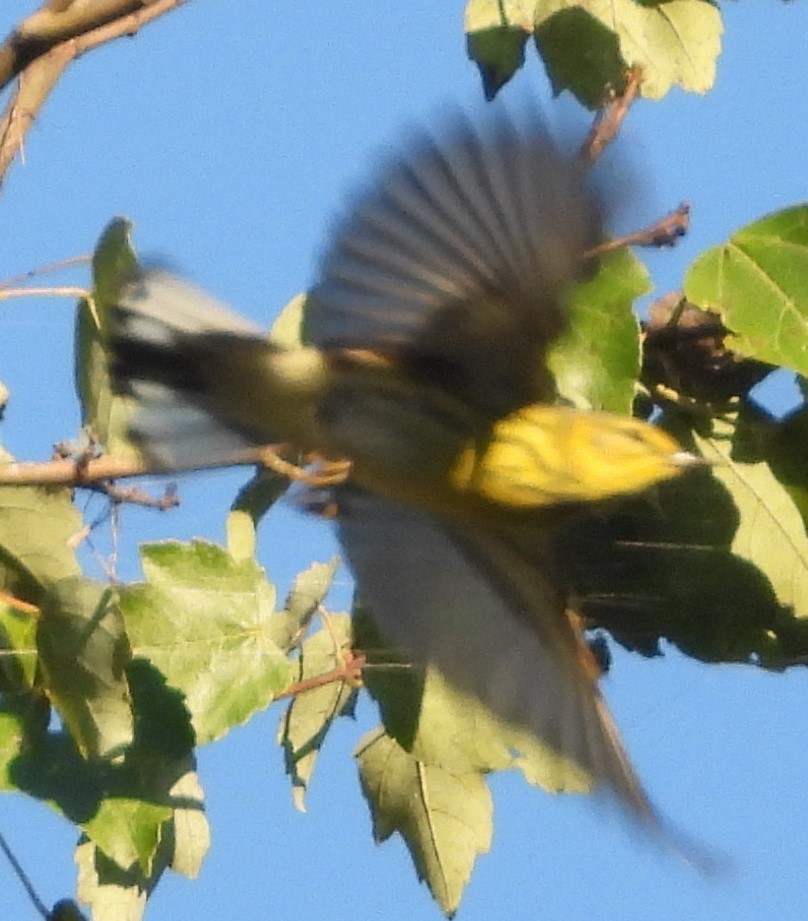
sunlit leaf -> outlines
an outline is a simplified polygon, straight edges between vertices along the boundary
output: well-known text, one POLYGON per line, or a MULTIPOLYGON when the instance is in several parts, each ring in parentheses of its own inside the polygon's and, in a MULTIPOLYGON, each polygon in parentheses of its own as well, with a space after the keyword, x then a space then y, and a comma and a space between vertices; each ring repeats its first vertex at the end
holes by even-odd
POLYGON ((535 38, 556 93, 569 88, 584 105, 595 107, 605 101, 611 92, 621 92, 627 70, 636 67, 642 68, 641 94, 652 99, 662 98, 674 85, 693 92, 704 93, 713 86, 722 30, 719 10, 707 0, 670 0, 658 3, 639 3, 634 0, 589 0, 585 3, 572 0, 541 0, 535 7, 535 38))
POLYGON ((590 279, 574 287, 569 330, 553 345, 548 360, 561 396, 579 409, 605 410, 630 415, 640 363, 640 343, 638 323, 632 309, 636 299, 650 290, 650 279, 645 266, 626 248, 608 254, 601 259, 597 273, 590 279))
POLYGON ((734 334, 730 341, 732 348, 747 356, 808 374, 808 351, 805 346, 808 335, 808 205, 801 205, 772 214, 737 231, 728 242, 704 252, 688 269, 684 285, 687 298, 702 307, 719 311, 726 325, 734 334))
MULTIPOLYGON (((357 689, 344 680, 335 680, 324 685, 297 694, 293 699, 283 719, 280 730, 280 741, 284 748, 286 769, 292 781, 294 802, 298 809, 305 812, 305 794, 309 786, 319 752, 331 725, 338 716, 351 714, 357 689)), ((303 642, 300 653, 297 681, 304 681, 322 676, 344 665, 344 654, 349 649, 351 637, 350 617, 346 615, 329 615, 325 625, 315 634, 303 642)))
POLYGON ((695 442, 701 454, 713 464, 713 475, 731 494, 739 514, 739 521, 730 547, 734 554, 757 566, 768 578, 780 603, 793 609, 799 617, 808 617, 808 538, 801 515, 791 498, 765 462, 745 463, 737 461, 733 454, 734 424, 715 419, 709 438, 694 433, 695 442))
POLYGON ((339 563, 338 558, 334 557, 327 563, 314 563, 296 576, 283 609, 273 616, 268 626, 273 640, 279 648, 286 652, 293 648, 304 634, 311 620, 330 589, 339 563))
POLYGON ((380 730, 375 730, 363 738, 356 752, 363 792, 370 805, 375 839, 381 843, 396 832, 401 834, 412 856, 419 878, 425 881, 436 900, 446 914, 451 915, 456 911, 478 855, 489 851, 492 834, 492 800, 483 777, 477 772, 457 774, 443 768, 420 762, 380 730))
POLYGON ((43 587, 63 579, 78 576, 80 569, 70 541, 82 527, 82 519, 72 502, 70 490, 62 488, 30 487, 0 487, 0 547, 3 551, 0 569, 5 587, 12 590, 20 588, 20 599, 36 602, 36 597, 43 587))
POLYGON ((292 666, 271 638, 275 591, 260 567, 248 560, 238 562, 214 545, 198 541, 185 545, 171 542, 143 546, 142 559, 147 582, 128 586, 121 591, 121 604, 134 655, 146 657, 160 669, 171 686, 183 692, 200 743, 214 740, 267 706, 291 678, 292 666))

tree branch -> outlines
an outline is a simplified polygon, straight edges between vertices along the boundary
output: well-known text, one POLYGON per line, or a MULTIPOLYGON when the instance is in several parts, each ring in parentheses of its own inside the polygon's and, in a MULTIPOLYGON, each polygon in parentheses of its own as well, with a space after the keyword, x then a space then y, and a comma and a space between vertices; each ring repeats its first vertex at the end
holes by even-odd
POLYGON ((332 670, 321 675, 299 681, 291 685, 283 691, 275 695, 273 700, 278 700, 299 695, 299 694, 336 682, 344 682, 356 687, 360 687, 362 683, 362 672, 367 658, 362 654, 347 650, 344 654, 344 663, 332 670))
POLYGON ((600 157, 604 150, 616 137, 627 114, 638 93, 642 78, 642 71, 638 68, 634 68, 629 74, 627 83, 623 92, 607 103, 599 110, 591 127, 579 150, 579 156, 586 164, 592 164, 600 157))
MULTIPOLYGON (((18 462, 0 463, 0 486, 42 486, 91 487, 106 481, 145 475, 156 475, 189 472, 201 469, 199 465, 162 465, 151 463, 143 458, 126 458, 109 455, 93 458, 82 457, 78 459, 61 457, 45 462, 18 462)), ((310 471, 285 461, 280 455, 288 446, 282 445, 267 445, 234 452, 204 463, 205 469, 235 466, 260 466, 299 482, 316 487, 332 486, 345 481, 351 468, 349 462, 314 460, 319 469, 310 471)))
POLYGON ((678 239, 686 234, 689 228, 690 214, 690 202, 683 202, 676 208, 654 224, 647 228, 605 242, 585 252, 583 258, 592 258, 622 247, 633 245, 658 248, 675 245, 678 239))
POLYGON ((10 165, 22 149, 26 135, 56 83, 71 62, 89 50, 124 35, 134 35, 146 24, 183 4, 189 0, 96 0, 92 3, 84 3, 77 0, 50 0, 18 26, 0 46, 0 91, 18 76, 18 85, 0 119, 0 183, 4 177, 10 165))

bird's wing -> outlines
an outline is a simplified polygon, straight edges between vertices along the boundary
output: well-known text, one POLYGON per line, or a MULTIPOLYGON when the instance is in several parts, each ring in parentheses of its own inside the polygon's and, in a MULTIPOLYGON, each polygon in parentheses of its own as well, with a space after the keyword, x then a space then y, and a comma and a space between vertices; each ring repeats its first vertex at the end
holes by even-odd
POLYGON ((629 811, 650 826, 659 822, 631 766, 597 685, 588 653, 566 613, 546 536, 541 530, 452 524, 368 493, 350 488, 341 490, 337 502, 340 539, 357 581, 359 596, 369 604, 382 631, 420 663, 434 665, 459 689, 476 697, 499 718, 527 730, 589 774, 596 785, 609 789, 629 811))
POLYGON ((390 354, 425 380, 432 380, 496 418, 520 406, 548 397, 543 353, 565 326, 564 290, 580 271, 583 252, 601 239, 601 215, 598 200, 586 186, 580 164, 558 152, 536 116, 522 131, 502 112, 498 118, 476 127, 458 115, 438 141, 422 134, 381 172, 367 194, 354 203, 326 248, 318 280, 309 297, 306 312, 306 333, 317 346, 368 349, 390 354))

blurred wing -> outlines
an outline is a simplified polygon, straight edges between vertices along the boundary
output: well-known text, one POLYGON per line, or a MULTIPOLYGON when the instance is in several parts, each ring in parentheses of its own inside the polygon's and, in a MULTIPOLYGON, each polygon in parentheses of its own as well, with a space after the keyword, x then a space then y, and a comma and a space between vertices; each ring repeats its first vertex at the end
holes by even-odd
MULTIPOLYGON (((130 427, 130 436, 154 465, 169 469, 207 466, 221 462, 245 447, 298 438, 304 443, 307 409, 295 402, 295 393, 282 390, 278 370, 279 354, 261 330, 193 286, 162 271, 144 271, 122 289, 117 307, 111 311, 109 336, 110 368, 115 390, 134 396, 140 407, 130 427)), ((302 350, 293 357, 303 368, 302 373, 316 377, 322 360, 314 350, 302 350)))
POLYGON ((459 116, 440 142, 422 135, 400 159, 391 163, 335 232, 323 260, 319 280, 308 299, 306 331, 312 342, 323 348, 339 347, 368 349, 385 353, 496 417, 548 395, 543 362, 547 345, 565 328, 564 290, 579 270, 582 253, 600 240, 601 222, 599 204, 585 186, 580 164, 559 154, 537 119, 522 133, 504 115, 478 130, 459 116))
POLYGON ((610 789, 634 815, 653 827, 658 821, 626 756, 609 713, 588 667, 587 653, 565 613, 564 600, 549 577, 550 553, 540 532, 517 530, 509 541, 507 531, 472 526, 456 532, 431 517, 358 490, 343 489, 338 498, 340 538, 357 580, 360 597, 369 604, 383 632, 420 662, 434 664, 455 686, 475 696, 500 718, 524 728, 587 771, 597 783, 610 789))

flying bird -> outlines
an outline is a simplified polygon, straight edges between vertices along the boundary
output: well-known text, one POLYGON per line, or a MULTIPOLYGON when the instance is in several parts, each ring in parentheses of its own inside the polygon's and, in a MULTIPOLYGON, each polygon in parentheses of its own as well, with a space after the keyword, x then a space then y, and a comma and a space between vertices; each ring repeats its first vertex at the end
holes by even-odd
POLYGON ((334 492, 337 529, 362 599, 370 605, 382 632, 421 665, 437 667, 456 688, 476 698, 502 720, 527 730, 587 772, 648 827, 660 823, 630 764, 599 688, 592 658, 570 614, 553 558, 552 523, 581 505, 635 492, 678 475, 694 461, 665 432, 637 420, 557 406, 546 352, 568 325, 568 290, 593 266, 585 255, 604 238, 604 209, 578 161, 559 152, 537 117, 519 123, 502 113, 478 124, 458 114, 432 134, 417 132, 381 167, 332 228, 305 310, 305 348, 285 351, 269 342, 264 332, 176 276, 143 268, 123 286, 109 323, 110 367, 117 390, 134 396, 139 406, 129 433, 156 469, 205 467, 251 445, 286 442, 326 457, 350 459, 351 477, 334 492))

